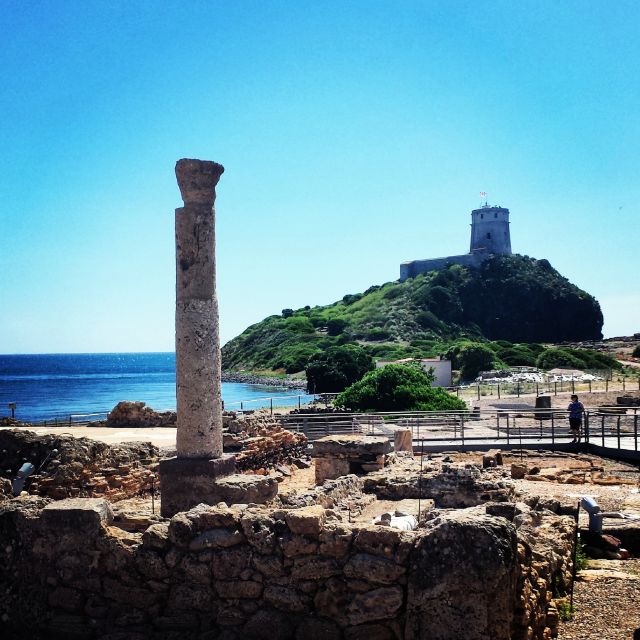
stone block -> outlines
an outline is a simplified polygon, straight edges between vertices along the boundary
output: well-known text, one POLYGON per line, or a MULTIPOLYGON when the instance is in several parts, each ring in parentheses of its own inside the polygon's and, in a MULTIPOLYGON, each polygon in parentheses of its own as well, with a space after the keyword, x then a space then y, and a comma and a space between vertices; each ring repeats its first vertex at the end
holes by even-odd
POLYGON ((234 546, 240 544, 245 541, 244 535, 237 529, 212 529, 204 531, 199 534, 190 542, 189 547, 190 551, 201 551, 207 549, 225 548, 234 546))
POLYGON ((229 599, 255 599, 261 596, 263 587, 262 583, 250 580, 215 580, 214 585, 219 597, 229 599))
POLYGON ((165 550, 169 548, 169 540, 168 535, 169 523, 157 523, 151 525, 143 532, 142 541, 143 546, 159 550, 165 550))
POLYGON ((114 516, 109 502, 100 498, 70 498, 54 502, 45 506, 42 512, 42 523, 45 528, 52 530, 71 530, 84 533, 96 533, 101 530, 103 525, 112 524, 114 516))
POLYGON ((317 440, 313 444, 313 457, 326 456, 345 456, 351 458, 357 458, 363 456, 375 456, 387 454, 391 451, 391 445, 389 439, 384 436, 339 435, 338 435, 326 436, 317 440))
POLYGON ((271 476, 248 475, 242 474, 235 474, 220 479, 215 482, 216 489, 220 500, 230 504, 247 504, 251 503, 260 504, 266 503, 273 499, 277 495, 278 485, 276 478, 271 476))
POLYGON ((526 464, 516 463, 511 463, 511 475, 512 479, 523 479, 528 472, 528 468, 526 464))
POLYGON ((408 452, 413 453, 412 437, 412 433, 411 429, 399 429, 394 432, 394 450, 396 453, 401 452, 408 452))
POLYGON ((381 584, 393 584, 402 576, 406 573, 406 569, 392 561, 374 555, 363 553, 353 555, 344 567, 344 575, 353 579, 359 579, 381 584))
POLYGON ((289 511, 286 515, 286 521, 292 533, 312 536, 317 538, 321 532, 325 519, 325 509, 319 505, 314 505, 289 511))
POLYGON ((396 585, 389 587, 384 587, 356 595, 352 601, 348 608, 348 614, 349 622, 353 625, 358 625, 364 623, 378 620, 393 619, 401 607, 403 602, 403 591, 400 586, 396 585))
POLYGON ((327 480, 337 479, 337 478, 348 475, 350 472, 349 460, 342 458, 317 458, 315 461, 315 481, 317 485, 321 485, 327 480))
POLYGON ((171 458, 161 460, 159 464, 161 499, 161 516, 170 517, 181 511, 186 511, 201 503, 215 505, 220 502, 219 492, 214 481, 235 472, 235 457, 228 455, 224 455, 219 458, 171 458))

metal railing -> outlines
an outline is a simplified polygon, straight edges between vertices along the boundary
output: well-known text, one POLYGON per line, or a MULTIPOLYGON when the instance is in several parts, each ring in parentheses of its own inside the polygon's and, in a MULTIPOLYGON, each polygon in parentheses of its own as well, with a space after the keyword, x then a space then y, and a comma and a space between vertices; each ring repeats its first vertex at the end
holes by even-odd
MULTIPOLYGON (((413 439, 427 443, 456 446, 477 443, 513 445, 529 443, 549 444, 552 448, 555 444, 566 444, 574 440, 569 428, 568 411, 552 409, 517 410, 490 410, 429 412, 348 413, 333 412, 286 415, 279 416, 279 421, 284 428, 305 434, 312 441, 322 436, 352 433, 392 437, 397 429, 411 429, 413 439)), ((638 450, 638 431, 640 427, 640 408, 615 406, 587 409, 584 415, 581 433, 581 440, 609 448, 638 450)))
POLYGON ((536 382, 476 382, 466 385, 448 387, 448 391, 463 399, 470 400, 491 396, 498 398, 547 395, 556 395, 564 393, 572 393, 583 394, 597 392, 619 392, 640 391, 640 378, 619 377, 611 380, 582 380, 576 379, 536 382))

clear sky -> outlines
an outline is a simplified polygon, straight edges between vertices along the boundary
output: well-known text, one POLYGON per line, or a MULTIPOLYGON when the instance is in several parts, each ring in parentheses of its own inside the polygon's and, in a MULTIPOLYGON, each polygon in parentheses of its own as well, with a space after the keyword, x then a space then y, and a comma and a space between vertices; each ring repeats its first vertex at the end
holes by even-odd
POLYGON ((0 229, 0 353, 173 350, 174 272, 173 210, 181 204, 174 174, 175 161, 183 156, 212 159, 225 165, 217 200, 218 284, 223 342, 281 308, 328 303, 398 277, 400 261, 468 252, 470 210, 480 204, 479 191, 487 191, 489 202, 510 208, 513 251, 549 260, 562 274, 597 297, 605 313, 605 336, 640 332, 640 4, 635 1, 344 1, 39 1, 4 0, 0 9, 0 229))

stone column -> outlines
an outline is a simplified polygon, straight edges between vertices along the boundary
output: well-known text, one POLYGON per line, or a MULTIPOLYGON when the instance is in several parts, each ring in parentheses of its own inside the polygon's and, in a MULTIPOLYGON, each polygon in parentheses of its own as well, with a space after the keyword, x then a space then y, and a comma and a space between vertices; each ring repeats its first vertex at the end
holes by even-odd
POLYGON ((215 188, 225 168, 215 162, 183 159, 176 163, 176 174, 184 206, 175 210, 176 262, 176 310, 175 314, 177 417, 177 454, 179 458, 221 457, 222 451, 222 426, 219 324, 215 271, 215 188))
POLYGON ((176 314, 177 456, 160 462, 161 512, 165 518, 201 503, 215 504, 220 499, 216 480, 235 471, 235 458, 222 455, 222 419, 219 327, 215 277, 215 188, 225 168, 214 162, 189 159, 182 159, 176 163, 176 174, 184 206, 176 210, 176 314))

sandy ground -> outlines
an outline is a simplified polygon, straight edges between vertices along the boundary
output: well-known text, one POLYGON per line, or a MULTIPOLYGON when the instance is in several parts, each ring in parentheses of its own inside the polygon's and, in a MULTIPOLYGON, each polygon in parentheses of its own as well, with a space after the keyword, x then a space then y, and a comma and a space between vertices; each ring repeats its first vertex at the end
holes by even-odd
MULTIPOLYGON (((111 444, 117 443, 139 441, 150 442, 160 447, 175 447, 176 439, 176 429, 172 427, 124 428, 91 427, 79 426, 62 426, 58 427, 49 426, 45 427, 31 427, 27 429, 39 435, 50 434, 58 435, 67 434, 78 438, 85 437, 111 444)), ((0 427, 1 429, 13 427, 0 427)))

